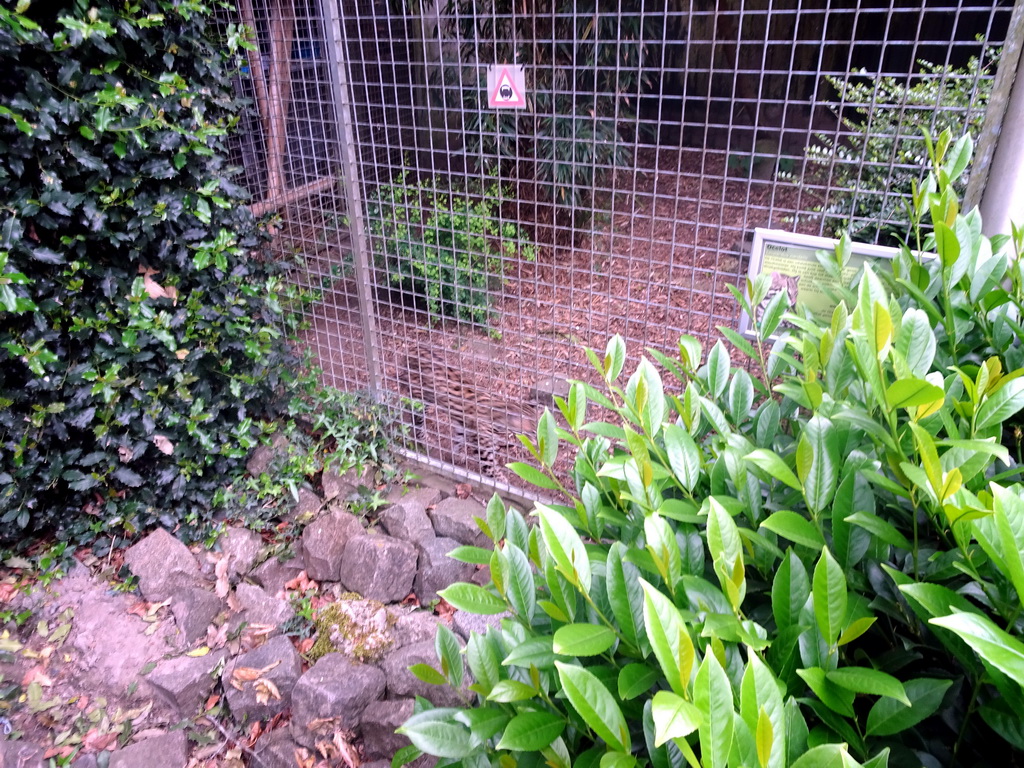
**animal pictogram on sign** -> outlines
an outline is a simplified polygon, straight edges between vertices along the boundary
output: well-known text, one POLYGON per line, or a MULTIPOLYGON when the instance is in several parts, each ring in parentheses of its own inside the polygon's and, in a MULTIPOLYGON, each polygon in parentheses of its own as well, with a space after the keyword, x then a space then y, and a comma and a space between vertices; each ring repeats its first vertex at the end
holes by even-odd
POLYGON ((488 73, 488 96, 489 106, 493 108, 524 108, 526 104, 524 83, 525 79, 521 67, 513 65, 507 65, 498 67, 492 67, 488 73))

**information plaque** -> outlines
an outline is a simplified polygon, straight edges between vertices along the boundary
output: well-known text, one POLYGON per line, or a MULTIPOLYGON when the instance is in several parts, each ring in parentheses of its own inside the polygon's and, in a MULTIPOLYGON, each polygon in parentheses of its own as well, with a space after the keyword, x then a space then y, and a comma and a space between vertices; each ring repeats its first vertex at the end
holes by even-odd
MULTIPOLYGON (((766 298, 755 310, 759 317, 774 295, 786 289, 792 310, 797 307, 806 308, 818 320, 824 323, 830 322, 836 303, 828 294, 828 287, 842 287, 820 264, 815 254, 820 250, 833 251, 838 241, 834 239, 763 228, 757 228, 754 233, 748 275, 752 280, 762 273, 771 277, 771 287, 766 298)), ((848 286, 865 262, 883 260, 887 262, 899 254, 900 249, 852 242, 849 262, 843 270, 841 280, 843 286, 848 286)), ((746 313, 742 311, 738 330, 742 335, 752 336, 752 322, 746 313)))

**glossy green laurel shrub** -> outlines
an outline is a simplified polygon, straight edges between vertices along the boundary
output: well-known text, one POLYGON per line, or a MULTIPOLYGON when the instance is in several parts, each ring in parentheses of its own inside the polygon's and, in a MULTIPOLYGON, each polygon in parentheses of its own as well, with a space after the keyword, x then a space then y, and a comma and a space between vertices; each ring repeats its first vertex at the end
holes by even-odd
MULTIPOLYGON (((511 464, 520 477, 558 496, 558 503, 536 504, 531 525, 494 498, 480 524, 495 548, 461 548, 453 557, 489 564, 493 586, 455 585, 441 593, 452 605, 479 614, 511 614, 461 648, 444 629, 438 634, 439 668, 414 668, 425 679, 468 688, 466 707, 434 709, 423 703, 401 729, 413 742, 396 762, 427 752, 442 758, 440 765, 658 768, 1017 765, 1024 749, 1024 558, 1024 486, 1018 483, 1022 469, 1003 443, 1005 426, 1024 406, 1022 236, 984 238, 977 213, 960 215, 952 185, 971 157, 969 140, 952 146, 948 132, 929 150, 934 173, 912 201, 915 223, 928 216, 935 231, 920 244, 932 260, 904 248, 891 265, 859 274, 827 324, 785 313, 797 329, 774 340, 785 311, 781 295, 764 311, 752 341, 724 328, 736 351, 719 342, 706 352, 694 338, 683 337, 676 359, 651 351, 664 374, 644 358, 624 384, 625 343, 615 336, 603 357, 589 353, 605 387, 575 383, 559 408, 565 427, 545 412, 534 439, 523 438, 537 465, 511 464), (552 468, 563 445, 577 450, 570 485, 563 485, 552 468), (615 418, 588 421, 591 403, 615 418)), ((748 314, 765 299, 769 281, 762 276, 734 292, 748 314)), ((846 240, 819 258, 827 270, 839 270, 850 249, 846 240)))
POLYGON ((259 437, 258 420, 269 416, 292 359, 282 338, 284 288, 271 264, 259 257, 260 235, 227 166, 224 143, 240 109, 229 82, 241 38, 233 27, 218 38, 210 6, 198 0, 143 0, 111 4, 22 2, 0 8, 0 299, 0 542, 12 542, 44 530, 81 542, 105 532, 119 538, 156 523, 172 528, 202 522, 214 507, 216 493, 259 437))

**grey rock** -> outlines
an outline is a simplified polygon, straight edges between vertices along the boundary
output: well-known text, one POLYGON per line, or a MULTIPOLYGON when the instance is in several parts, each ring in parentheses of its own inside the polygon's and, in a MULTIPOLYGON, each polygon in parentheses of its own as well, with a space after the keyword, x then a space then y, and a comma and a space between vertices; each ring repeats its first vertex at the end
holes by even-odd
POLYGON ((45 768, 46 763, 43 759, 44 751, 40 747, 20 741, 8 741, 4 738, 0 743, 0 768, 45 768))
POLYGON ((417 565, 417 552, 412 544, 389 536, 377 535, 361 535, 349 540, 344 549, 339 576, 339 581, 349 590, 356 592, 364 597, 387 603, 400 601, 411 592, 417 565))
POLYGON ((442 500, 443 494, 436 488, 424 486, 407 491, 400 487, 388 494, 387 499, 395 504, 415 503, 427 508, 433 507, 442 500))
POLYGON ((178 715, 185 717, 195 714, 211 693, 216 681, 211 675, 227 654, 223 649, 200 657, 182 656, 162 661, 147 675, 143 679, 153 689, 154 693, 168 703, 178 715))
POLYGON ((326 735, 316 727, 319 720, 329 733, 339 728, 354 732, 366 706, 380 698, 385 690, 385 674, 377 667, 357 663, 341 654, 332 653, 324 656, 298 680, 292 692, 292 709, 291 732, 294 739, 304 746, 313 747, 316 741, 326 735))
POLYGON ((431 639, 393 650, 381 661, 381 666, 387 681, 387 697, 392 698, 406 698, 422 696, 437 706, 457 706, 461 704, 460 698, 449 685, 440 686, 423 682, 409 671, 409 667, 418 664, 426 664, 437 667, 438 662, 435 644, 431 639))
POLYGON ((358 519, 346 510, 338 510, 324 516, 307 526, 303 532, 302 541, 307 577, 319 581, 339 582, 344 550, 350 539, 362 535, 364 531, 358 519))
POLYGON ((73 768, 98 768, 98 760, 96 754, 88 753, 90 754, 81 754, 72 763, 73 768))
POLYGON ((325 469, 321 475, 321 485, 325 501, 331 501, 335 499, 343 500, 356 490, 348 478, 331 469, 325 469))
POLYGON ((272 461, 278 457, 286 457, 290 449, 290 445, 287 439, 281 434, 276 434, 270 445, 262 445, 254 449, 247 462, 246 469, 250 476, 258 477, 269 469, 272 461))
POLYGON ((213 593, 204 589, 193 587, 181 590, 175 596, 171 605, 171 610, 178 628, 179 640, 186 645, 192 644, 196 640, 205 635, 209 626, 227 606, 213 593))
POLYGON ((269 594, 275 596, 284 592, 284 585, 298 576, 305 568, 303 558, 296 557, 285 560, 280 560, 274 556, 259 565, 251 572, 250 577, 269 594))
POLYGON ((296 768, 295 751, 301 747, 291 738, 288 728, 277 728, 261 737, 255 745, 256 761, 254 765, 258 768, 296 768))
POLYGON ((377 468, 372 465, 368 465, 361 468, 355 467, 348 470, 342 477, 343 481, 357 489, 361 487, 373 489, 377 484, 376 478, 377 474, 377 468))
POLYGON ((275 455, 274 449, 269 446, 261 445, 254 449, 247 461, 246 465, 246 469, 249 475, 256 478, 266 472, 275 455))
POLYGON ((471 576, 471 581, 479 586, 486 587, 490 585, 492 581, 489 566, 482 566, 471 576))
POLYGON ((182 768, 188 764, 188 741, 184 731, 178 730, 140 741, 112 753, 107 768, 182 768))
POLYGON ((237 657, 226 666, 221 679, 229 707, 237 722, 268 719, 290 705, 292 691, 301 674, 301 658, 288 638, 281 636, 271 638, 262 646, 237 657), (238 690, 232 683, 234 669, 242 668, 264 669, 273 665, 260 678, 271 681, 276 687, 281 698, 270 697, 266 703, 258 703, 257 698, 257 681, 240 682, 243 690, 238 690))
POLYGON ((436 635, 438 620, 434 615, 426 611, 417 610, 400 614, 392 627, 392 648, 395 649, 429 640, 433 642, 436 635))
POLYGON ((272 596, 260 587, 244 583, 238 585, 235 593, 239 604, 244 611, 240 619, 248 624, 272 625, 279 628, 295 616, 295 612, 291 605, 286 601, 272 596))
MULTIPOLYGON (((53 582, 48 589, 39 588, 33 591, 47 601, 37 612, 37 618, 49 620, 51 629, 66 620, 57 618, 66 610, 72 610, 74 614, 72 629, 61 650, 61 659, 65 653, 73 656, 73 663, 60 663, 61 675, 69 689, 89 692, 91 698, 102 696, 119 701, 125 701, 125 691, 137 681, 139 673, 149 662, 163 656, 176 641, 177 630, 167 611, 154 622, 145 621, 129 611, 137 601, 136 597, 121 593, 113 593, 102 579, 95 579, 84 566, 76 562, 64 578, 53 582)), ((20 680, 24 672, 23 668, 16 678, 13 674, 6 678, 20 680)))
POLYGON ((475 522, 476 517, 485 518, 485 509, 478 502, 468 499, 464 500, 452 497, 439 502, 430 513, 435 531, 438 536, 451 538, 463 544, 490 548, 490 542, 475 522))
POLYGON ((263 539, 254 532, 244 528, 233 527, 228 529, 220 541, 221 551, 229 561, 227 576, 233 581, 249 572, 253 567, 263 548, 263 539))
POLYGON ((366 763, 361 763, 361 768, 388 768, 391 764, 391 760, 385 759, 376 760, 366 763))
POLYGON ((361 721, 361 730, 364 755, 367 760, 390 759, 396 752, 410 743, 407 737, 394 733, 413 713, 414 699, 374 701, 363 710, 361 721))
POLYGON ((422 543, 435 538, 434 528, 424 506, 414 499, 404 500, 385 509, 379 519, 389 535, 415 544, 422 543))
POLYGON ((140 591, 147 601, 160 602, 174 596, 183 587, 198 585, 202 580, 196 559, 185 545, 163 529, 158 529, 126 550, 124 562, 139 580, 140 591))
POLYGON ((419 554, 418 569, 414 584, 414 591, 421 604, 429 603, 440 598, 437 593, 454 583, 468 581, 473 577, 475 570, 473 565, 460 562, 448 557, 448 553, 460 545, 454 539, 439 537, 421 542, 417 546, 419 554))
POLYGON ((292 517, 299 520, 306 520, 311 519, 319 513, 323 505, 323 500, 312 490, 306 487, 299 488, 297 503, 292 513, 292 517))
POLYGON ((453 629, 458 635, 467 640, 472 632, 484 635, 490 627, 500 628, 500 620, 510 617, 511 613, 505 612, 494 615, 480 615, 458 610, 453 617, 453 629))
POLYGON ((557 410, 554 399, 556 396, 565 399, 568 395, 570 386, 564 378, 555 375, 550 377, 543 378, 536 381, 529 391, 529 401, 552 410, 556 414, 557 410))

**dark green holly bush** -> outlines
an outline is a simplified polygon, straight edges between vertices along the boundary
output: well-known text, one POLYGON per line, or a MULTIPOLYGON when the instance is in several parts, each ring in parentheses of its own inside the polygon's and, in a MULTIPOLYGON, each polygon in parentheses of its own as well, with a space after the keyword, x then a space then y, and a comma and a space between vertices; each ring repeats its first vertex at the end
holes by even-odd
POLYGON ((273 265, 258 256, 262 239, 226 164, 224 142, 240 110, 229 82, 241 36, 232 27, 218 40, 210 7, 197 0, 147 0, 92 6, 79 2, 33 4, 23 0, 16 9, 0 8, 0 190, 0 316, 0 541, 13 542, 41 530, 82 541, 103 532, 124 536, 149 525, 197 524, 210 515, 217 490, 260 436, 259 420, 270 415, 292 360, 282 337, 282 302, 286 293, 273 265))
MULTIPOLYGON (((736 351, 719 342, 706 352, 693 337, 681 338, 678 357, 651 351, 665 374, 645 358, 625 383, 626 345, 615 336, 602 357, 587 351, 603 382, 601 389, 577 382, 558 404, 565 427, 545 412, 534 439, 523 437, 537 464, 509 465, 525 480, 558 495, 558 503, 536 504, 534 527, 495 496, 479 524, 494 548, 462 547, 452 557, 489 565, 493 585, 453 584, 441 594, 452 606, 482 614, 510 614, 484 635, 473 633, 464 648, 442 627, 437 636, 439 667, 414 666, 421 679, 467 690, 466 706, 434 709, 423 703, 401 729, 412 741, 397 763, 427 752, 442 758, 438 765, 576 768, 822 768, 1021 765, 1024 745, 1024 489, 1021 466, 1002 443, 1006 426, 1024 406, 1023 234, 987 239, 976 211, 962 215, 952 185, 971 159, 969 140, 952 145, 948 133, 927 149, 934 171, 911 202, 914 243, 924 217, 934 229, 919 245, 835 288, 841 300, 829 323, 786 312, 783 295, 769 302, 750 341, 724 328, 736 351), (565 446, 576 453, 569 485, 553 469, 565 446), (588 421, 592 404, 615 418, 588 421), (783 318, 797 330, 779 333, 783 318)), ((749 315, 765 298, 771 282, 762 275, 734 293, 749 315)), ((837 277, 850 254, 845 238, 820 263, 837 277)))

